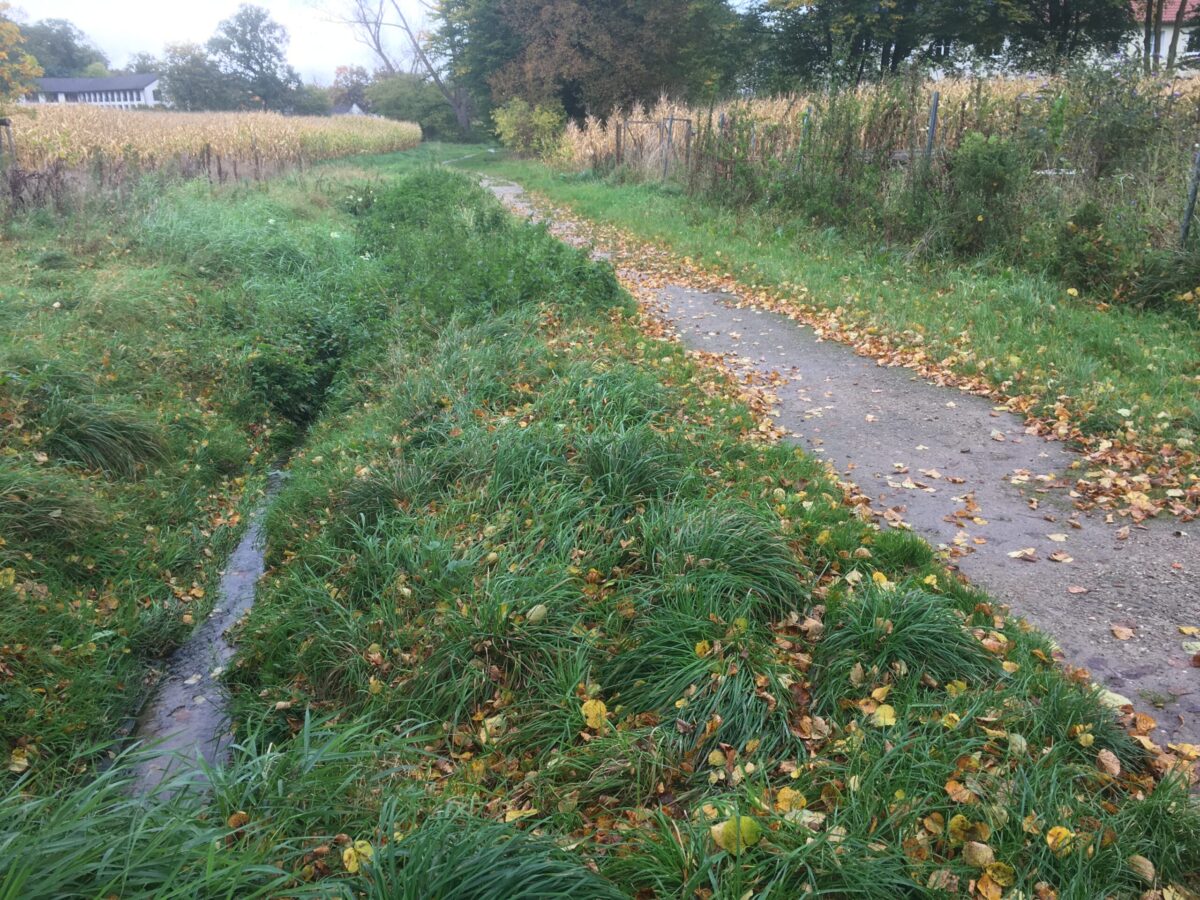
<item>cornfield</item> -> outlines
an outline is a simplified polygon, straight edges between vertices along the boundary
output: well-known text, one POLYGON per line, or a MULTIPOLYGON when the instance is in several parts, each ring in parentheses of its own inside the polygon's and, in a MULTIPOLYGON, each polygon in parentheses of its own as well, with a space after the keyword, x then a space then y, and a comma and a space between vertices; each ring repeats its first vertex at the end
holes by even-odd
MULTIPOLYGON (((665 170, 676 171, 679 164, 701 165, 692 145, 703 133, 714 134, 735 121, 747 129, 749 157, 760 163, 791 161, 822 120, 836 110, 859 152, 904 155, 924 149, 934 91, 939 95, 936 149, 943 152, 955 149, 969 131, 1009 136, 1031 129, 1077 126, 1099 116, 1097 89, 1110 101, 1127 92, 1134 97, 1140 91, 1157 99, 1153 115, 1180 133, 1200 121, 1200 76, 1155 80, 1149 84, 1137 78, 1113 77, 1114 84, 1099 82, 1081 86, 1077 81, 1030 76, 981 79, 947 79, 936 82, 896 81, 883 85, 866 85, 850 91, 802 93, 731 101, 707 106, 691 106, 663 97, 654 105, 614 111, 606 117, 589 116, 583 124, 569 123, 563 137, 557 161, 572 169, 621 165, 649 177, 661 177, 665 170), (851 106, 853 122, 844 121, 851 106)), ((1125 110, 1105 110, 1118 120, 1125 110)))
POLYGON ((187 176, 204 175, 219 181, 240 178, 259 178, 281 169, 349 155, 391 152, 410 148, 421 142, 421 128, 413 123, 361 117, 289 117, 267 112, 222 112, 200 113, 116 110, 72 104, 43 107, 12 117, 18 167, 32 172, 53 168, 90 169, 102 183, 118 182, 130 172, 175 171, 187 176))

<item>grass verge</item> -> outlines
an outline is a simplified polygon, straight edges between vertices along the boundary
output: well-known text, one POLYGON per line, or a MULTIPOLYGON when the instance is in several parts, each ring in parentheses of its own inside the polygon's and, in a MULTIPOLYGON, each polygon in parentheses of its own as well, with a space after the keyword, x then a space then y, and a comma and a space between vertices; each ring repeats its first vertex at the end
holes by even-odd
MULTIPOLYGON (((621 183, 584 175, 564 175, 541 165, 496 153, 464 160, 459 165, 513 180, 601 226, 619 230, 608 241, 636 260, 636 240, 652 242, 719 279, 730 278, 743 297, 766 307, 797 311, 866 354, 917 367, 948 371, 966 385, 1004 398, 1042 430, 1081 444, 1091 454, 1075 474, 1087 495, 1140 516, 1158 506, 1188 518, 1200 504, 1200 323, 1180 314, 1106 307, 1072 296, 1053 281, 992 262, 971 265, 917 259, 775 214, 746 215, 686 194, 675 185, 621 183)), ((661 269, 661 258, 646 264, 661 269)))

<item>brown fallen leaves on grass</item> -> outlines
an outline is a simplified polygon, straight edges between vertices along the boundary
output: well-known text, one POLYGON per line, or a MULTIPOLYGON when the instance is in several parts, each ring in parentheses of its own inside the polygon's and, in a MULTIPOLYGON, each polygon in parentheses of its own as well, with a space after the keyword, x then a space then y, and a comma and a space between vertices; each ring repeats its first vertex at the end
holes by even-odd
POLYGON ((844 308, 831 308, 805 300, 806 289, 795 285, 790 292, 754 283, 748 285, 715 267, 707 267, 610 226, 591 222, 534 195, 535 219, 547 222, 553 234, 576 246, 591 245, 609 255, 620 281, 651 315, 659 318, 657 292, 668 284, 730 294, 738 306, 777 312, 812 328, 819 337, 848 345, 858 353, 885 365, 911 368, 932 382, 990 398, 1025 419, 1027 434, 1068 442, 1081 448, 1083 473, 1070 488, 1070 496, 1078 509, 1102 509, 1137 522, 1164 512, 1189 522, 1200 515, 1200 452, 1127 431, 1119 435, 1088 434, 1080 427, 1080 412, 1069 395, 1052 398, 1012 392, 1010 383, 999 386, 983 378, 954 371, 954 354, 938 360, 912 336, 881 334, 848 320, 844 308))

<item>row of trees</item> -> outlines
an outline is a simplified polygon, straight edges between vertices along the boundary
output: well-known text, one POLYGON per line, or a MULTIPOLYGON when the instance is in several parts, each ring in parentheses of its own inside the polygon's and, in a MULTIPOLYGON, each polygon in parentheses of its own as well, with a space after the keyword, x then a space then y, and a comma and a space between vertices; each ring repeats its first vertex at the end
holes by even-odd
POLYGON ((342 15, 386 71, 397 71, 401 55, 434 85, 462 127, 513 97, 559 107, 574 118, 667 94, 694 101, 740 92, 780 92, 815 82, 858 83, 916 67, 950 70, 966 66, 1052 71, 1079 57, 1116 54, 1136 48, 1145 26, 1144 63, 1148 71, 1169 68, 1183 60, 1178 34, 1197 17, 1200 0, 886 0, 755 0, 749 4, 718 0, 446 0, 426 4, 423 18, 416 21, 399 0, 343 0, 342 15), (1176 38, 1165 48, 1162 37, 1173 24, 1176 38))

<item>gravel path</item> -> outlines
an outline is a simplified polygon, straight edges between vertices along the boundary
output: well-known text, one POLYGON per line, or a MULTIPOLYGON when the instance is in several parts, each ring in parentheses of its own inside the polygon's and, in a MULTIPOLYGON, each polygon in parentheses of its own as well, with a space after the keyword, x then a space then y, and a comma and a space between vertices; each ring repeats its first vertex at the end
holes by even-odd
MULTIPOLYGON (((902 522, 951 555, 951 564, 1055 639, 1071 664, 1088 668, 1096 681, 1158 719, 1155 741, 1200 743, 1200 669, 1190 665, 1200 637, 1182 635, 1178 626, 1200 625, 1200 526, 1154 519, 1141 526, 1076 511, 1059 477, 1078 456, 1063 444, 1028 435, 1019 416, 995 409, 987 399, 927 382, 908 369, 884 367, 843 345, 821 340, 809 329, 779 314, 739 306, 737 297, 675 284, 656 289, 664 311, 686 347, 738 357, 738 363, 766 375, 778 372, 776 421, 799 445, 824 458, 865 493, 891 522, 902 522)), ((536 214, 518 186, 484 182, 515 213, 536 214)), ((637 271, 619 270, 623 280, 636 283, 641 276, 637 271)))

